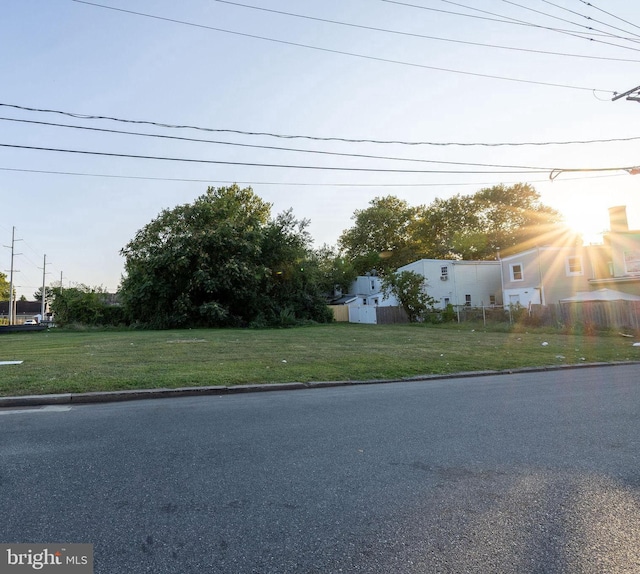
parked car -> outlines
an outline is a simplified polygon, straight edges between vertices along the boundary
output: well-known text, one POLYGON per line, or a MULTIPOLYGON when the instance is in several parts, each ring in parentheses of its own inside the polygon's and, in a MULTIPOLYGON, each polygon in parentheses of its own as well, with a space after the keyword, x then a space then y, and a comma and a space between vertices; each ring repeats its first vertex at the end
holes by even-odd
POLYGON ((36 325, 38 324, 36 320, 32 319, 29 319, 24 322, 24 325, 36 325))

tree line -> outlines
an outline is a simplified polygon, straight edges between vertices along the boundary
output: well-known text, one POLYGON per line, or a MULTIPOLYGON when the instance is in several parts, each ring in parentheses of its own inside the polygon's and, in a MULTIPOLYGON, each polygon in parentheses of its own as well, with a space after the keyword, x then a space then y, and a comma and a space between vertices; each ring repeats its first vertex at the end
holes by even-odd
POLYGON ((447 199, 437 199, 429 205, 411 206, 405 201, 392 195, 373 199, 367 208, 354 211, 352 227, 343 232, 338 241, 339 248, 353 265, 359 274, 374 269, 383 275, 409 263, 421 259, 486 260, 496 259, 498 251, 507 252, 513 249, 524 249, 541 241, 550 243, 567 232, 559 212, 541 203, 540 196, 531 185, 519 183, 511 186, 499 185, 484 189, 470 195, 456 195, 447 199))
POLYGON ((357 275, 373 271, 385 276, 390 290, 400 290, 401 280, 391 280, 394 270, 420 258, 453 259, 494 259, 498 248, 505 251, 538 239, 541 235, 561 233, 561 214, 541 203, 539 195, 531 185, 519 184, 508 187, 501 185, 415 207, 392 195, 373 199, 367 208, 354 211, 352 226, 341 234, 337 245, 314 248, 307 228, 310 221, 296 218, 291 210, 272 216, 271 207, 247 187, 211 187, 192 203, 165 210, 143 228, 120 251, 125 260, 124 273, 118 294, 119 306, 108 305, 105 290, 81 285, 70 289, 53 289, 50 295, 58 323, 113 324, 132 324, 150 328, 287 326, 308 322, 330 322, 333 316, 326 304, 327 296, 337 288, 346 291, 357 275))

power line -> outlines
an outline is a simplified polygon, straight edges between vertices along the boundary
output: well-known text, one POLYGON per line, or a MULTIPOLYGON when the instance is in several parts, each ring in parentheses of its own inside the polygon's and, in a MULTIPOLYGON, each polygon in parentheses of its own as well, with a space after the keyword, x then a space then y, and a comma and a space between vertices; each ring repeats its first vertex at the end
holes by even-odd
MULTIPOLYGON (((175 178, 148 176, 140 176, 113 174, 44 170, 18 168, 0 167, 0 171, 38 174, 86 177, 95 177, 115 179, 147 180, 154 181, 219 184, 258 185, 293 187, 318 187, 341 188, 349 187, 356 188, 397 188, 443 187, 495 185, 495 181, 487 182, 425 183, 392 183, 388 184, 374 183, 329 183, 253 181, 223 180, 187 178, 175 178)), ((598 179, 603 178, 619 177, 626 174, 610 174, 597 176, 563 178, 563 181, 598 179)), ((548 178, 537 180, 527 180, 531 183, 548 183, 548 178)), ((502 181, 503 184, 512 184, 519 183, 519 181, 502 181)))
POLYGON ((228 133, 247 136, 260 136, 284 139, 300 139, 326 142, 365 143, 386 145, 429 146, 492 147, 513 147, 592 144, 624 142, 639 140, 640 136, 635 136, 624 138, 535 142, 444 142, 389 140, 366 139, 362 138, 324 137, 299 134, 280 134, 276 133, 213 128, 184 124, 171 124, 157 121, 125 119, 111 116, 83 114, 66 111, 42 108, 36 108, 0 102, 0 107, 6 107, 31 112, 57 114, 78 119, 97 120, 105 120, 129 124, 146 125, 170 129, 187 129, 211 133, 228 133))
POLYGON ((491 164, 433 160, 418 158, 412 158, 363 154, 334 152, 319 150, 309 150, 303 149, 230 142, 156 134, 82 126, 40 121, 0 117, 0 121, 9 121, 32 124, 92 131, 107 133, 166 139, 191 142, 204 143, 281 151, 316 154, 344 157, 374 159, 392 161, 412 162, 436 164, 463 165, 481 167, 524 169, 539 169, 528 166, 491 164))
MULTIPOLYGON (((622 37, 615 34, 612 34, 604 30, 602 30, 585 25, 538 10, 528 7, 510 0, 502 0, 502 2, 515 6, 528 11, 567 23, 571 24, 580 28, 584 28, 590 31, 602 32, 614 38, 632 41, 638 41, 627 37, 622 37)), ((594 20, 587 16, 574 12, 574 13, 590 20, 594 20)), ((623 31, 637 37, 639 36, 632 32, 627 32, 623 30, 623 31)), ((611 26, 609 27, 619 30, 621 29, 611 26)), ((604 23, 606 26, 610 26, 608 24, 604 23)))
POLYGON ((637 25, 629 21, 619 17, 596 6, 591 3, 586 1, 587 0, 578 0, 587 6, 595 9, 614 18, 630 25, 636 28, 640 28, 640 26, 637 25))
POLYGON ((154 156, 83 150, 20 145, 0 143, 0 147, 29 150, 111 157, 178 162, 198 163, 224 165, 295 169, 362 172, 377 173, 463 173, 476 174, 485 173, 496 174, 511 173, 516 174, 539 173, 547 171, 554 168, 530 168, 522 170, 497 171, 443 170, 419 170, 372 168, 361 168, 326 166, 318 166, 283 164, 275 164, 251 162, 241 162, 159 156, 154 156))
POLYGON ((371 168, 358 168, 344 167, 274 164, 247 162, 236 162, 188 158, 181 158, 161 156, 152 156, 106 152, 18 145, 0 143, 0 147, 19 149, 99 156, 133 159, 140 159, 179 162, 225 165, 236 165, 254 167, 262 167, 313 170, 360 172, 377 173, 443 174, 537 174, 551 171, 550 179, 554 179, 559 174, 565 172, 583 172, 624 171, 633 174, 640 171, 640 167, 636 166, 603 167, 595 168, 533 168, 522 170, 496 171, 456 170, 418 170, 371 168))
POLYGON ((550 1, 551 0, 540 0, 543 2, 559 9, 582 17, 595 22, 599 23, 617 30, 622 32, 630 34, 634 36, 638 36, 638 33, 630 32, 621 28, 612 25, 600 20, 591 17, 583 14, 579 12, 572 10, 550 1))
MULTIPOLYGON (((538 29, 551 31, 575 37, 584 40, 634 51, 640 51, 640 49, 629 46, 622 45, 597 39, 591 36, 598 36, 611 37, 611 34, 599 35, 601 34, 594 34, 586 35, 586 33, 550 27, 519 20, 513 18, 503 19, 492 18, 433 8, 409 3, 396 0, 380 0, 384 2, 419 9, 435 12, 500 23, 524 26, 538 29)), ((452 2, 448 2, 468 9, 490 14, 493 13, 452 2)), ((627 38, 622 39, 634 41, 636 39, 627 38)))
POLYGON ((468 71, 432 66, 410 62, 361 54, 326 48, 257 35, 224 29, 160 16, 108 6, 83 0, 72 0, 73 2, 133 15, 189 26, 255 39, 335 54, 381 62, 462 75, 505 81, 545 86, 558 88, 588 91, 597 91, 613 93, 613 90, 601 89, 550 82, 537 81, 468 71))
POLYGON ((339 21, 323 18, 254 6, 226 0, 213 0, 213 1, 234 6, 270 13, 325 23, 372 31, 430 40, 497 49, 556 56, 612 61, 631 62, 638 63, 640 60, 635 59, 618 58, 559 52, 523 48, 453 39, 408 32, 339 21))

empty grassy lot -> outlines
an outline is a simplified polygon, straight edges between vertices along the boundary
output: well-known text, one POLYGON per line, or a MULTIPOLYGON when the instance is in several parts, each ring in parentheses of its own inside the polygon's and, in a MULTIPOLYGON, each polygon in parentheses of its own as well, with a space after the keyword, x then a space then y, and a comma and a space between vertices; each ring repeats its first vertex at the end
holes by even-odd
POLYGON ((147 388, 258 383, 380 379, 483 370, 499 370, 530 366, 640 360, 640 348, 631 346, 635 340, 617 335, 583 336, 527 331, 507 333, 487 331, 467 324, 442 326, 334 324, 275 330, 81 331, 52 330, 40 333, 4 334, 0 337, 0 361, 22 360, 22 365, 0 365, 0 396, 147 388))

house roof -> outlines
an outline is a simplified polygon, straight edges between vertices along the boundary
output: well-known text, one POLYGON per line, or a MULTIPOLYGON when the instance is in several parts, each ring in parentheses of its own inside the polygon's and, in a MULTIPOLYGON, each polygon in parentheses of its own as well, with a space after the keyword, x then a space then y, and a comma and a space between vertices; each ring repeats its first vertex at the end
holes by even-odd
POLYGON ((561 300, 561 302, 574 302, 597 301, 618 301, 622 300, 633 301, 640 301, 640 296, 605 288, 597 290, 577 292, 574 296, 561 300))
POLYGON ((356 295, 344 295, 340 297, 335 299, 332 299, 330 303, 332 305, 345 305, 350 303, 354 301, 358 298, 356 295))

